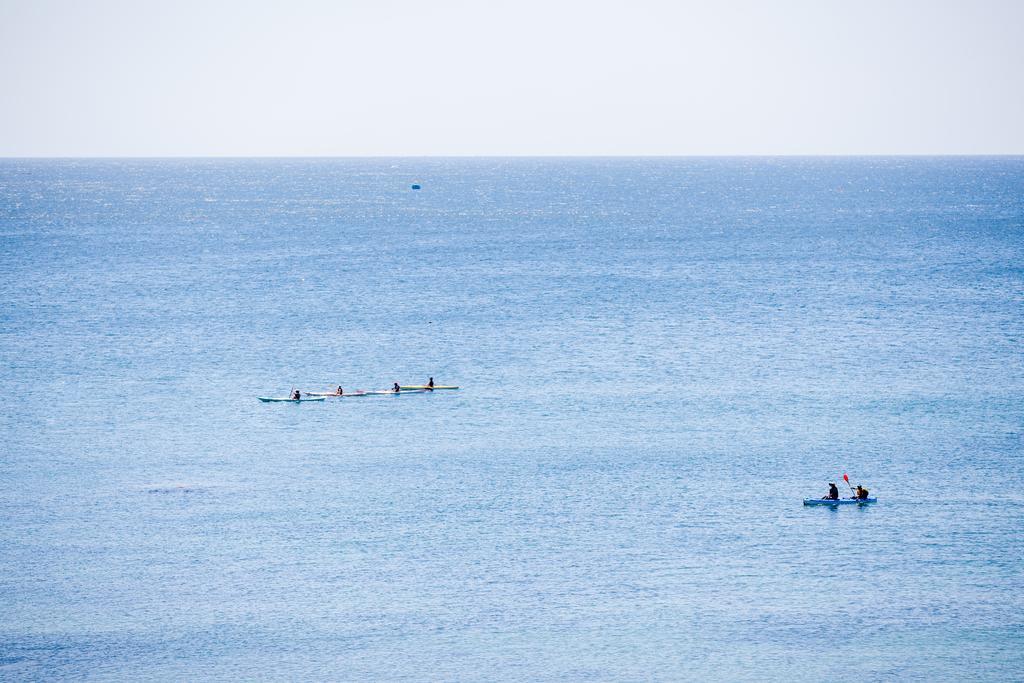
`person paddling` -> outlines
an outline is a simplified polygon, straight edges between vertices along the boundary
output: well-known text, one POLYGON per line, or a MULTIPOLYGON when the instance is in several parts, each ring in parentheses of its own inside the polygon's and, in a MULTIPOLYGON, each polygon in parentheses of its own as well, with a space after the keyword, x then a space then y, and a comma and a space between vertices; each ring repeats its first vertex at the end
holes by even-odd
POLYGON ((294 390, 291 397, 292 399, 297 401, 301 399, 301 395, 300 390, 295 389, 297 390, 294 390))
POLYGON ((869 491, 865 488, 858 484, 855 491, 855 498, 859 500, 864 500, 868 499, 869 495, 869 491))
POLYGON ((430 377, 428 382, 427 387, 429 390, 433 390, 434 386, 434 378, 430 377))
POLYGON ((396 393, 400 393, 401 389, 400 390, 400 386, 396 381, 393 386, 393 392, 396 393))
POLYGON ((336 395, 341 396, 343 396, 343 389, 339 384, 338 388, 337 386, 336 395))
POLYGON ((836 484, 830 481, 829 486, 829 491, 827 495, 822 499, 829 500, 839 500, 839 492, 836 484))

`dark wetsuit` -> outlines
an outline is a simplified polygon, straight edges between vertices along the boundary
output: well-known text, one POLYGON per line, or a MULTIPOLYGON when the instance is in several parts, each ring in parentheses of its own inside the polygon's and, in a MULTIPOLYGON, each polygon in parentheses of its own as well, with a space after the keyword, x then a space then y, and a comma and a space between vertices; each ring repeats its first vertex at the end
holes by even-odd
POLYGON ((831 483, 828 494, 825 499, 834 500, 839 500, 839 492, 837 486, 831 483))

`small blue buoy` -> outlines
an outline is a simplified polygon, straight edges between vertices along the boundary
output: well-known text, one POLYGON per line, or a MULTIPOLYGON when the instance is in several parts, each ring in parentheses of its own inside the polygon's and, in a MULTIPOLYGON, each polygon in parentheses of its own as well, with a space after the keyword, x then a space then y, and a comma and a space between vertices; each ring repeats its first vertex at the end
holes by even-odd
POLYGON ((411 187, 412 190, 419 190, 421 189, 421 185, 419 184, 412 184, 411 187))

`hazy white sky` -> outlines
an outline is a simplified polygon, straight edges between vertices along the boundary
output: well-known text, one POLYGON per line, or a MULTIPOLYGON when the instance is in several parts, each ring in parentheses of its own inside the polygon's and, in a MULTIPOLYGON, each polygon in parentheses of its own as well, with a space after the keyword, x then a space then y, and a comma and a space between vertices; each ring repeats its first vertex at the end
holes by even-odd
POLYGON ((193 0, 0 0, 0 156, 408 155, 596 155, 1024 153, 1024 0, 807 0, 749 1, 567 0, 465 1, 193 0))

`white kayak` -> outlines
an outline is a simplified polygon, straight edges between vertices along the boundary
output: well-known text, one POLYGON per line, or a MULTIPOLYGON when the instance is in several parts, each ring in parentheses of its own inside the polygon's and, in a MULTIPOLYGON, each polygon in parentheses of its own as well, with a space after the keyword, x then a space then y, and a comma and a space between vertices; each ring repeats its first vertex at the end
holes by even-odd
POLYGON ((373 390, 364 392, 365 395, 390 395, 395 396, 403 394, 416 393, 425 393, 425 390, 420 389, 414 390, 401 390, 400 392, 396 392, 392 389, 388 389, 384 390, 373 390))
POLYGON ((862 505, 877 502, 877 498, 856 499, 852 498, 844 499, 804 499, 803 504, 808 506, 819 505, 835 506, 838 505, 862 505))
POLYGON ((342 398, 346 397, 363 396, 367 395, 365 391, 358 390, 342 394, 338 394, 335 392, 305 392, 305 396, 322 397, 326 398, 329 397, 338 397, 342 398))

